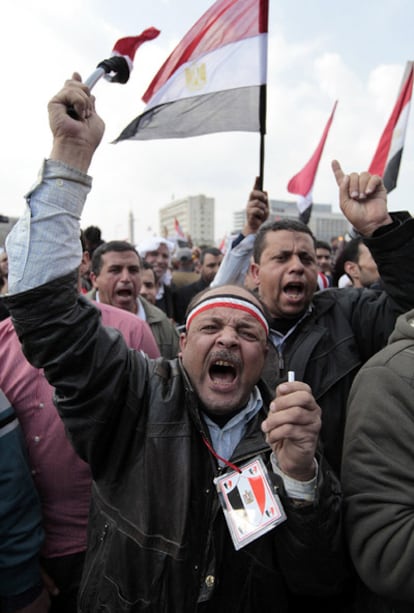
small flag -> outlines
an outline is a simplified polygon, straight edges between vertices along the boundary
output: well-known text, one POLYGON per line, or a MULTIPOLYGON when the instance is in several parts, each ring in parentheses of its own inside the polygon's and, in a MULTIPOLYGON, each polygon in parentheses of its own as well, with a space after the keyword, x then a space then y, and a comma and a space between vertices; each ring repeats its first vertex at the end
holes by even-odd
POLYGON ((290 179, 287 188, 289 192, 300 196, 297 203, 300 215, 299 216, 302 221, 307 224, 309 222, 313 201, 312 191, 318 167, 325 144, 333 119, 337 104, 336 100, 333 109, 329 119, 326 125, 321 139, 314 153, 308 162, 299 173, 290 179))
MULTIPOLYGON (((160 33, 160 31, 154 27, 150 27, 137 36, 126 37, 118 40, 113 48, 111 56, 124 58, 127 63, 130 72, 133 68, 133 62, 137 49, 144 43, 157 37, 160 33)), ((110 80, 114 82, 119 82, 116 74, 114 78, 110 80)))
POLYGON ((133 67, 133 62, 136 51, 144 42, 154 39, 159 35, 160 31, 154 27, 150 27, 137 36, 131 37, 127 37, 120 39, 116 42, 109 59, 104 60, 100 62, 95 70, 84 83, 91 89, 103 75, 108 81, 125 84, 129 79, 130 73, 133 67))
POLYGON ((225 131, 263 131, 264 116, 263 105, 263 88, 266 84, 267 60, 268 0, 217 0, 189 31, 168 58, 155 76, 142 98, 147 105, 143 112, 125 128, 115 142, 128 139, 143 140, 166 138, 180 138, 225 131))
POLYGON ((413 83, 414 62, 407 62, 406 69, 399 95, 395 106, 382 135, 369 169, 370 174, 376 174, 383 177, 384 186, 388 192, 392 191, 396 186, 403 150, 406 130, 410 111, 413 83))
POLYGON ((184 233, 177 219, 178 218, 174 218, 174 229, 177 237, 182 238, 184 239, 185 237, 184 233))

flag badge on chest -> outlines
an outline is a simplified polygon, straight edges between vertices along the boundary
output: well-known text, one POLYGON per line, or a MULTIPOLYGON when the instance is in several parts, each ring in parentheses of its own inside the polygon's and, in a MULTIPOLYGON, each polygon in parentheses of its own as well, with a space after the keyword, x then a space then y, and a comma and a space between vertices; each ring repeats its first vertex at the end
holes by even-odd
POLYGON ((261 458, 257 457, 240 467, 241 472, 232 471, 216 478, 215 482, 219 497, 234 545, 237 550, 264 534, 286 519, 282 505, 269 479, 266 468, 261 458))

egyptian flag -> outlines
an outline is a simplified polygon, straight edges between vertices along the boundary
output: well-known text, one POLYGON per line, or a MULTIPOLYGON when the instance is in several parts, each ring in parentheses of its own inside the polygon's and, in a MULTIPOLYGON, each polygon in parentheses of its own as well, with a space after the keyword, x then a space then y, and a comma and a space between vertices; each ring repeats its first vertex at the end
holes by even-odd
MULTIPOLYGON (((161 33, 158 29, 151 27, 143 31, 140 35, 127 37, 118 40, 115 44, 111 54, 111 57, 100 62, 92 73, 85 81, 85 85, 91 90, 98 81, 102 77, 111 82, 124 84, 128 82, 133 65, 134 56, 138 48, 144 43, 157 37, 161 33)), ((74 118, 79 119, 76 114, 73 108, 68 108, 68 113, 74 118)))
POLYGON ((413 83, 413 78, 414 62, 408 62, 399 95, 395 106, 382 135, 373 159, 369 168, 369 172, 383 177, 384 186, 388 192, 392 191, 396 186, 403 149, 411 102, 413 83))
POLYGON ((299 211, 299 218, 306 224, 309 222, 313 201, 312 191, 318 167, 325 144, 333 119, 337 104, 336 101, 329 119, 326 125, 321 139, 314 153, 308 162, 299 173, 290 179, 287 188, 288 192, 299 195, 297 204, 299 211))
POLYGON ((265 112, 264 89, 266 84, 267 66, 268 0, 217 0, 213 5, 196 23, 184 37, 157 73, 143 96, 143 100, 147 105, 143 112, 125 128, 115 142, 128 139, 141 140, 172 138, 180 138, 225 131, 264 131, 265 112))

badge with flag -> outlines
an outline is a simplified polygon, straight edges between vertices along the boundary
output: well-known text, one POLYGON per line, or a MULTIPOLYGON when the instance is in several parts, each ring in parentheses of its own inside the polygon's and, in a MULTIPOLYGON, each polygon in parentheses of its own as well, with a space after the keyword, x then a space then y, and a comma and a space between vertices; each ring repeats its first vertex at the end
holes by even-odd
POLYGON ((239 549, 273 528, 286 519, 279 497, 275 494, 269 481, 266 468, 261 458, 257 457, 240 467, 240 472, 231 471, 215 479, 220 500, 235 548, 239 549))
POLYGON ((334 116, 337 104, 337 100, 326 125, 321 139, 314 153, 306 165, 295 176, 291 178, 287 186, 287 191, 300 196, 297 203, 299 211, 299 217, 306 225, 309 221, 312 208, 313 200, 312 192, 315 179, 319 164, 325 144, 334 116))
POLYGON ((268 0, 217 0, 184 37, 156 74, 142 98, 147 106, 142 113, 125 128, 115 142, 129 139, 140 140, 190 137, 210 133, 228 131, 264 131, 264 99, 263 89, 266 83, 267 63, 268 0))
POLYGON ((387 192, 392 191, 396 187, 403 150, 411 103, 413 83, 414 62, 408 62, 406 68, 400 92, 392 113, 382 135, 368 171, 372 174, 376 174, 382 177, 387 192))

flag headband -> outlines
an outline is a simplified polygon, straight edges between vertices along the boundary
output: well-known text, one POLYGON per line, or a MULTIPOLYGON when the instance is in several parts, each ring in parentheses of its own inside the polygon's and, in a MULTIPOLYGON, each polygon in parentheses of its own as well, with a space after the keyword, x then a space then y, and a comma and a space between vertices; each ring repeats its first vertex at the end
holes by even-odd
POLYGON ((220 307, 240 310, 254 317, 263 327, 267 336, 269 332, 269 327, 265 317, 261 310, 249 300, 231 295, 222 295, 224 296, 219 296, 207 298, 196 305, 189 312, 186 319, 186 329, 188 330, 191 323, 195 316, 210 309, 220 307))

